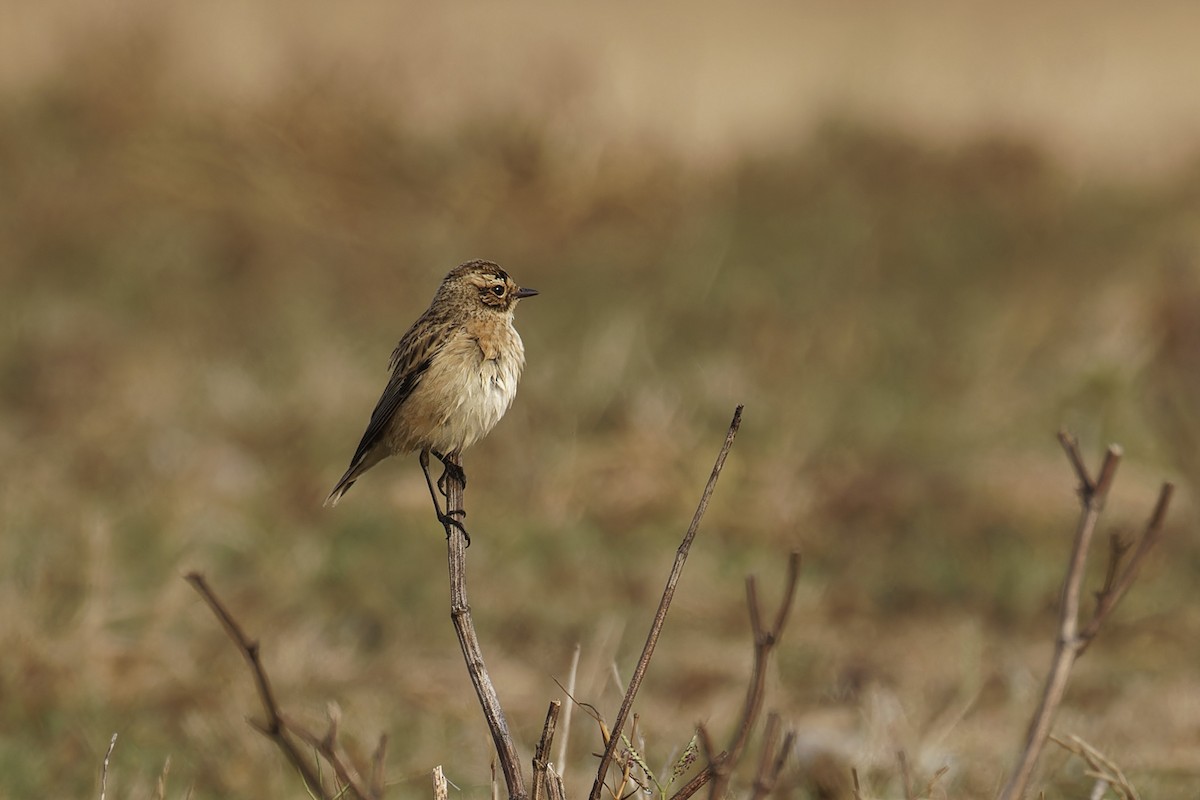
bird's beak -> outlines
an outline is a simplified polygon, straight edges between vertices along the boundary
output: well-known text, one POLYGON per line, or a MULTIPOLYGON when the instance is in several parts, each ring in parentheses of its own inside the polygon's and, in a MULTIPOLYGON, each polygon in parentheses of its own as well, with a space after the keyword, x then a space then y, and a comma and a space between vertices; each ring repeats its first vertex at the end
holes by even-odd
POLYGON ((516 292, 514 296, 518 299, 521 299, 538 295, 540 293, 535 289, 520 287, 516 292))

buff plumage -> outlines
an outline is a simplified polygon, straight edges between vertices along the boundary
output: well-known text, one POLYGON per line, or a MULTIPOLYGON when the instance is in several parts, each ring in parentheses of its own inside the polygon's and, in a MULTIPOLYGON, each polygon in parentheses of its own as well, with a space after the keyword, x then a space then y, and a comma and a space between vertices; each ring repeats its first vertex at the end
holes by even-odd
POLYGON ((462 264, 446 275, 428 308, 400 340, 391 357, 391 375, 346 472, 326 500, 326 505, 336 505, 357 479, 387 456, 420 451, 423 465, 431 452, 442 460, 456 461, 461 452, 488 434, 512 404, 525 362, 524 345, 512 322, 518 300, 538 294, 535 290, 519 287, 504 270, 492 262, 476 260, 462 264))

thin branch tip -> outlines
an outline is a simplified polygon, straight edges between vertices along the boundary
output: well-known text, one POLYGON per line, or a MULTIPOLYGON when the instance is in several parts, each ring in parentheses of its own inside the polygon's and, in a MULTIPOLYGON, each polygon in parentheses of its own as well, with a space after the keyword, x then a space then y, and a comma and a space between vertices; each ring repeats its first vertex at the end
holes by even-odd
POLYGON ((1122 448, 1118 445, 1112 443, 1106 451, 1099 475, 1093 488, 1093 495, 1102 502, 1105 498, 1112 483, 1118 466, 1123 454, 1122 448))
POLYGON ((1060 443, 1072 465, 1080 484, 1080 491, 1085 496, 1090 495, 1094 490, 1095 486, 1080 451, 1078 440, 1065 429, 1060 429, 1057 436, 1060 443))
POLYGON ((1164 482, 1161 488, 1151 519, 1149 528, 1152 530, 1156 530, 1162 527, 1171 500, 1173 496, 1175 487, 1172 482, 1164 482))
POLYGON ((765 635, 762 624, 760 607, 757 593, 756 580, 753 575, 747 575, 745 582, 747 604, 752 632, 753 637, 756 642, 760 641, 765 635))

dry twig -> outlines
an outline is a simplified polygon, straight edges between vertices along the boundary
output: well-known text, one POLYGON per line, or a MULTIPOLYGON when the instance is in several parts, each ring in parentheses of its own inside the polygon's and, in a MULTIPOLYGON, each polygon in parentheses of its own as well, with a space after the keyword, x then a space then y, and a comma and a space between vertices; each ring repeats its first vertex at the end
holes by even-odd
POLYGON ((533 779, 532 800, 544 800, 546 793, 547 769, 549 765, 548 757, 554 736, 562 703, 557 700, 552 700, 549 706, 542 734, 534 754, 532 765, 533 771, 533 779))
POLYGON ((787 621, 793 603, 801 561, 799 553, 793 551, 789 556, 784 594, 770 628, 764 628, 755 579, 752 575, 746 579, 747 602, 754 642, 754 664, 740 720, 728 748, 728 757, 717 770, 715 778, 710 786, 709 795, 712 800, 720 800, 727 791, 732 772, 740 760, 761 710, 765 692, 766 678, 770 655, 780 638, 787 621))
POLYGON ((451 461, 457 469, 448 467, 444 483, 446 491, 446 513, 443 522, 447 537, 451 616, 470 677, 483 711, 505 779, 510 800, 525 800, 527 793, 515 745, 509 732, 505 716, 486 666, 472 620, 466 592, 466 540, 462 527, 454 523, 456 517, 465 517, 464 504, 465 479, 459 463, 451 461))
POLYGON ((546 783, 547 795, 547 800, 565 800, 565 790, 561 776, 555 772, 554 766, 552 764, 547 767, 546 783))
POLYGON ((773 711, 768 716, 759 763, 752 786, 751 800, 764 800, 774 788, 793 745, 795 732, 790 730, 785 736, 781 747, 776 751, 781 723, 779 715, 773 711))
POLYGON ((724 443, 719 453, 688 530, 680 545, 640 658, 631 678, 620 708, 608 738, 589 797, 590 800, 599 800, 608 772, 621 738, 621 733, 652 656, 691 546, 740 425, 743 406, 738 405, 728 429, 724 443))
POLYGON ((300 774, 310 793, 325 800, 333 800, 333 796, 326 791, 321 782, 315 765, 311 763, 294 740, 287 724, 281 714, 272 691, 267 673, 261 662, 258 642, 249 639, 232 615, 211 589, 203 575, 197 572, 186 574, 186 579, 207 603, 243 656, 252 674, 260 700, 267 718, 266 724, 250 721, 254 728, 272 740, 300 774))
POLYGON ((296 735, 323 757, 332 766, 341 785, 348 788, 352 796, 364 798, 372 797, 371 792, 363 781, 357 769, 343 757, 338 747, 337 737, 340 721, 340 710, 335 704, 331 704, 327 710, 329 725, 326 735, 319 739, 306 730, 293 725, 296 735))
POLYGON ((1119 568, 1125 554, 1132 546, 1114 537, 1110 545, 1110 564, 1107 572, 1109 576, 1101 590, 1096 594, 1096 605, 1091 619, 1078 634, 1082 642, 1080 649, 1081 654, 1088 647, 1097 634, 1100 627, 1115 608, 1135 580, 1146 555, 1161 538, 1165 518, 1174 490, 1172 483, 1164 483, 1151 516, 1132 554, 1125 563, 1124 569, 1119 568))
POLYGON ((343 756, 337 744, 338 716, 335 705, 330 708, 330 725, 325 737, 319 737, 285 717, 278 707, 266 670, 261 661, 259 643, 249 639, 231 613, 217 596, 200 573, 192 572, 184 576, 207 603, 241 653, 251 671, 267 722, 248 721, 254 728, 274 742, 300 774, 311 795, 327 800, 349 796, 361 800, 379 800, 383 795, 382 764, 384 745, 382 740, 375 754, 371 784, 364 785, 354 764, 343 756), (310 746, 330 764, 342 785, 341 789, 332 793, 324 787, 320 777, 320 762, 310 759, 297 743, 297 738, 310 746))
POLYGON ((670 800, 687 800, 703 787, 714 777, 716 765, 722 762, 727 753, 722 752, 714 757, 698 774, 671 796, 670 800))
POLYGON ((1063 698, 1071 670, 1075 662, 1096 636, 1100 628, 1132 584, 1146 555, 1160 539, 1163 524, 1173 491, 1171 483, 1163 484, 1154 510, 1132 555, 1124 559, 1129 546, 1115 543, 1110 546, 1110 563, 1091 618, 1081 629, 1079 622, 1080 601, 1087 557, 1093 534, 1121 457, 1121 449, 1114 444, 1108 448, 1097 478, 1092 478, 1084 462, 1076 439, 1064 431, 1057 435, 1078 478, 1081 510, 1061 597, 1059 626, 1054 655, 1039 705, 1030 723, 1024 747, 1012 774, 999 796, 1000 800, 1018 800, 1023 795, 1048 736, 1054 715, 1063 698))

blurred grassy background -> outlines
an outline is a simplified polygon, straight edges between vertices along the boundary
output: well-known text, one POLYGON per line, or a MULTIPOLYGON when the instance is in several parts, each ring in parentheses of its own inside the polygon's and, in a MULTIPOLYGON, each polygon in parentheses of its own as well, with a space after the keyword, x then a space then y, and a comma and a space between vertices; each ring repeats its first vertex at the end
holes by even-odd
MULTIPOLYGON (((319 505, 349 457, 384 379, 387 354, 450 267, 470 257, 494 258, 543 295, 520 308, 529 364, 517 404, 490 438, 468 454, 472 610, 511 725, 527 754, 576 643, 583 645, 579 695, 613 716, 619 695, 609 675, 631 670, 668 567, 736 402, 747 417, 686 573, 639 707, 652 763, 665 762, 702 718, 722 732, 739 706, 751 657, 741 578, 752 571, 772 603, 787 550, 806 556, 798 604, 767 699, 801 735, 791 796, 816 796, 810 775, 858 768, 876 792, 898 794, 894 752, 903 747, 922 776, 947 763, 946 797, 990 797, 1016 751, 1049 658, 1056 597, 1076 511, 1071 474, 1052 434, 1066 424, 1094 455, 1113 440, 1127 449, 1107 518, 1120 531, 1138 527, 1164 477, 1182 483, 1166 540, 1127 602, 1079 666, 1058 727, 1106 749, 1147 796, 1177 796, 1200 779, 1200 645, 1194 491, 1200 480, 1200 162, 1193 157, 1200 110, 1189 81, 1200 60, 1179 38, 1197 13, 1182 4, 1135 17, 1114 3, 1046 13, 1030 6, 778 7, 757 16, 679 6, 579 11, 541 4, 434 11, 406 5, 152 4, 127 0, 98 11, 80 2, 25 9, 0 36, 0 275, 6 310, 0 344, 0 454, 10 466, 1 490, 0 797, 93 796, 110 733, 119 732, 109 796, 148 798, 169 756, 168 797, 298 796, 301 784, 243 719, 258 708, 240 658, 180 575, 201 569, 256 635, 286 710, 317 721, 331 699, 345 710, 344 736, 367 749, 387 731, 395 794, 424 793, 435 763, 470 797, 486 796, 490 747, 447 617, 443 546, 416 463, 386 463, 332 512, 319 505)), ((579 723, 565 772, 579 793, 598 737, 579 723)), ((1047 754, 1050 795, 1086 786, 1078 764, 1047 754)))

